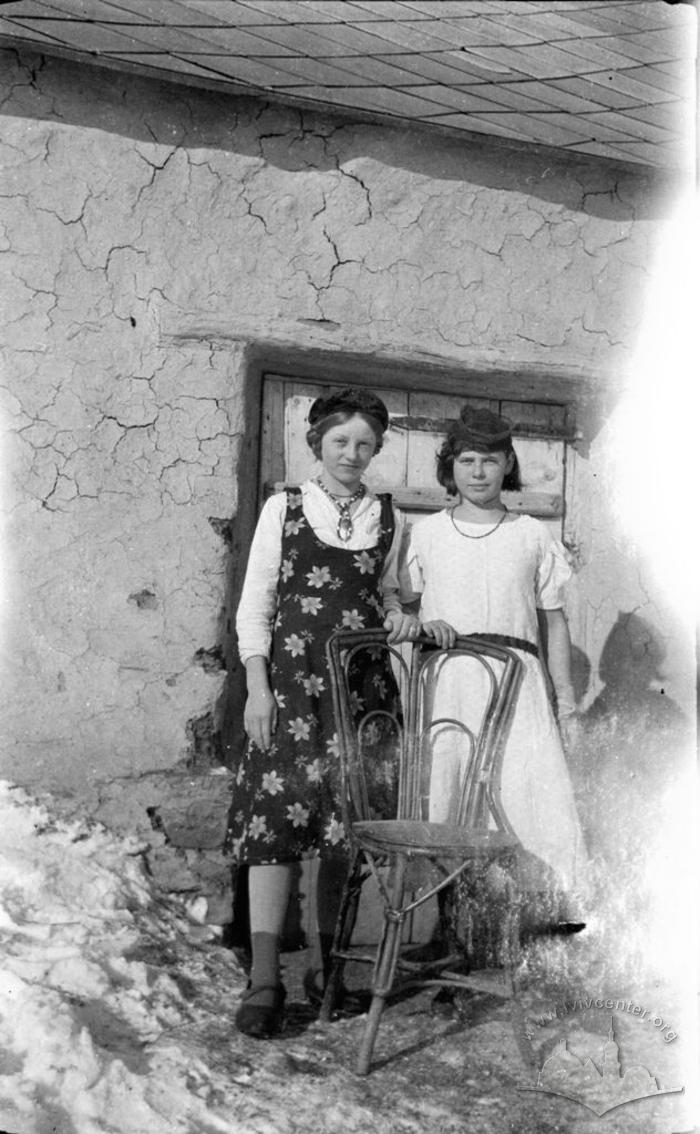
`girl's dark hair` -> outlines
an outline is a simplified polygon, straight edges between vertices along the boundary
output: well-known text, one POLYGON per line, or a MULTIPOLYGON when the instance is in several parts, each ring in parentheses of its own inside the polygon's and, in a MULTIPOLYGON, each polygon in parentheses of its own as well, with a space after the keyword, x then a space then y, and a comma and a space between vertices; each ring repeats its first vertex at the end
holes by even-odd
POLYGON ((522 485, 519 463, 510 437, 488 443, 481 440, 477 440, 465 430, 464 425, 460 420, 451 428, 445 441, 437 453, 437 479, 450 495, 457 495, 457 488, 454 478, 454 460, 462 451, 469 450, 485 453, 502 452, 513 457, 513 465, 510 471, 505 475, 502 486, 502 491, 521 491, 522 485))
POLYGON ((376 443, 375 454, 382 450, 384 430, 380 421, 375 417, 359 410, 351 409, 342 409, 321 418, 314 423, 307 431, 306 440, 314 455, 317 459, 321 460, 321 445, 324 434, 332 427, 343 424, 355 416, 361 417, 371 428, 375 436, 376 443))

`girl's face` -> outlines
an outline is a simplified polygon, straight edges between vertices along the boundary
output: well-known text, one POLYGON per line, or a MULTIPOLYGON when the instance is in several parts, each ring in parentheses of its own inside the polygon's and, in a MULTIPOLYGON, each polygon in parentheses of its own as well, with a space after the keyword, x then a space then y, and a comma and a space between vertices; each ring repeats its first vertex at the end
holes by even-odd
POLYGON ((324 470, 324 481, 329 489, 350 495, 358 488, 362 475, 376 451, 377 441, 374 430, 362 416, 355 414, 345 422, 331 427, 323 435, 321 441, 321 459, 324 470))
POLYGON ((503 480, 514 464, 512 455, 501 452, 486 453, 473 450, 464 450, 454 457, 453 478, 460 497, 481 508, 492 508, 499 503, 503 480))

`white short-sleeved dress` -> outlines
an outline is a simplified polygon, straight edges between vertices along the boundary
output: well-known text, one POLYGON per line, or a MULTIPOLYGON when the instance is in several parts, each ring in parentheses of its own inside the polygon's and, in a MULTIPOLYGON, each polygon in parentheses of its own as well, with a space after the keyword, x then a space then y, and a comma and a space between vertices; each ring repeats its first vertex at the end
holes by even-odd
MULTIPOLYGON (((537 608, 556 609, 563 607, 563 587, 571 573, 563 546, 554 539, 545 524, 527 515, 512 516, 484 538, 484 526, 456 521, 446 509, 413 525, 407 565, 412 590, 421 595, 420 617, 424 621, 443 619, 461 634, 490 633, 523 639, 536 646, 538 642, 537 608)), ((504 752, 500 798, 509 820, 523 847, 554 871, 557 883, 567 891, 583 890, 586 856, 564 753, 550 704, 544 670, 538 657, 524 650, 516 651, 523 662, 523 677, 504 752)), ((448 736, 442 753, 435 752, 429 813, 434 821, 450 821, 464 764, 463 743, 459 752, 448 736)), ((464 676, 473 669, 466 660, 454 659, 441 668, 434 693, 434 712, 439 717, 455 717, 469 724, 469 700, 478 701, 478 689, 472 696, 464 676)))

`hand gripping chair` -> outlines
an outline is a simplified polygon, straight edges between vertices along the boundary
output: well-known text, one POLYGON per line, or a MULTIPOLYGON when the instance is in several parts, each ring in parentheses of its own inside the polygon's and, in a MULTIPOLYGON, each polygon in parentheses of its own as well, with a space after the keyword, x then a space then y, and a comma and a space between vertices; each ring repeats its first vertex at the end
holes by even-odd
POLYGON ((349 870, 337 922, 330 973, 320 1017, 329 1021, 347 960, 373 963, 372 997, 356 1068, 361 1076, 369 1071, 379 1023, 387 998, 410 987, 441 986, 484 988, 484 974, 454 971, 464 966, 464 952, 454 952, 455 938, 449 942, 447 955, 429 960, 410 961, 410 949, 402 948, 404 928, 413 911, 449 886, 451 897, 467 907, 477 892, 483 897, 483 880, 492 863, 500 867, 499 980, 487 989, 502 996, 512 996, 512 984, 502 978, 511 975, 519 954, 519 907, 515 875, 517 842, 500 803, 499 782, 503 745, 521 677, 521 663, 515 652, 486 638, 459 638, 451 650, 438 649, 432 638, 420 637, 412 647, 410 668, 397 648, 388 645, 383 630, 336 631, 328 641, 327 650, 343 780, 343 818, 351 849, 349 870), (350 688, 349 671, 361 665, 362 650, 375 659, 379 651, 387 651, 401 677, 403 707, 400 714, 377 709, 363 714, 350 688), (470 705, 470 726, 449 717, 431 719, 433 695, 442 665, 456 658, 478 669, 484 694, 476 713, 470 705), (457 736, 465 754, 457 797, 450 802, 450 823, 430 822, 431 760, 436 741, 446 731, 457 736), (395 814, 378 819, 372 805, 371 742, 378 725, 392 733, 398 750, 398 788, 395 814), (350 945, 363 883, 371 875, 375 877, 383 905, 384 925, 376 956, 350 945))

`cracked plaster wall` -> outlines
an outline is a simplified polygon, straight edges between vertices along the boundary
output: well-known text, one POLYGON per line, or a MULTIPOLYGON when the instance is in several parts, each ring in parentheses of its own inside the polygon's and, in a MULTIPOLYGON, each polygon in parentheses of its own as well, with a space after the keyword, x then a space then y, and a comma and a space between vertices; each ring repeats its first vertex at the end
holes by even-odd
MULTIPOLYGON (((200 658, 222 642, 226 546, 207 518, 235 516, 244 422, 241 353, 236 334, 405 358, 446 359, 451 365, 554 368, 606 382, 626 369, 632 355, 647 267, 670 189, 658 175, 447 137, 348 121, 7 51, 2 82, 2 233, 5 343, 3 489, 8 596, 5 621, 5 738, 0 773, 19 782, 102 801, 115 825, 120 817, 109 786, 184 768, 192 755, 186 723, 215 710, 224 676, 200 658)), ((658 625, 660 617, 637 571, 612 545, 603 509, 591 518, 594 448, 578 461, 575 535, 586 564, 572 608, 574 635, 589 654, 594 695, 598 657, 619 608, 642 610, 658 625), (589 567, 601 550, 614 560, 614 574, 589 567)))

